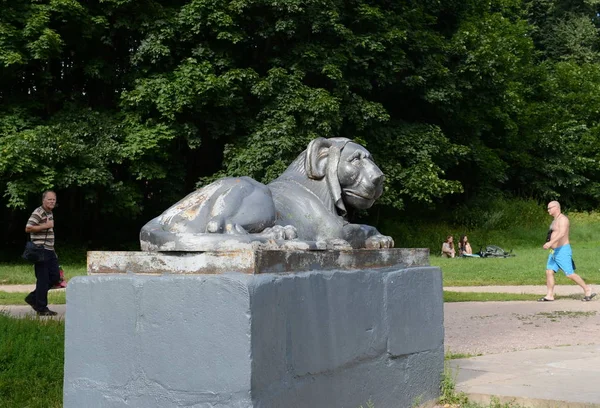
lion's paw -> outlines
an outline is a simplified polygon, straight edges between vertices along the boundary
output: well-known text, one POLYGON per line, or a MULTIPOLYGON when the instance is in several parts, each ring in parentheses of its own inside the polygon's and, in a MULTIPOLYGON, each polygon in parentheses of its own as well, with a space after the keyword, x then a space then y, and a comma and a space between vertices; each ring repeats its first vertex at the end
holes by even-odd
POLYGON ((295 227, 291 225, 284 226, 276 225, 272 227, 265 228, 260 234, 275 240, 292 240, 297 238, 297 231, 295 227))
POLYGON ((353 248, 348 241, 341 239, 329 239, 316 242, 316 248, 320 250, 349 250, 353 248))
POLYGON ((238 235, 245 235, 249 232, 242 226, 236 223, 233 223, 220 217, 214 217, 207 223, 206 232, 209 233, 223 234, 238 235))
POLYGON ((392 237, 378 234, 368 238, 365 243, 365 247, 369 249, 394 248, 394 242, 392 237))
POLYGON ((290 241, 285 241, 280 247, 279 249, 284 250, 305 251, 307 251, 311 249, 311 247, 309 243, 305 241, 293 240, 288 240, 290 241))

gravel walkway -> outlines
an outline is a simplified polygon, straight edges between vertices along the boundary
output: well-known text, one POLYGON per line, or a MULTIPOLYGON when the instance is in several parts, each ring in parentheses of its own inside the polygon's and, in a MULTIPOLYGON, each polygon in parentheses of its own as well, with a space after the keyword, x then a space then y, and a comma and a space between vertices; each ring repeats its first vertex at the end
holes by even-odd
POLYGON ((509 302, 478 302, 448 303, 444 304, 445 320, 445 347, 447 352, 470 354, 474 355, 500 353, 521 350, 569 345, 577 345, 600 344, 600 301, 596 300, 589 302, 571 299, 563 299, 552 302, 515 301, 509 302))

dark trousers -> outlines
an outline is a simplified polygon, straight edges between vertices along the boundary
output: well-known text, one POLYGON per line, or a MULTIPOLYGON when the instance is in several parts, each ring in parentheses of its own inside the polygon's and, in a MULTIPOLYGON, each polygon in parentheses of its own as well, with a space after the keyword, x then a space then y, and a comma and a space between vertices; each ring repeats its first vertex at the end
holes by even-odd
POLYGON ((48 302, 48 292, 50 288, 58 283, 60 279, 59 266, 57 257, 54 251, 44 250, 44 260, 34 264, 36 280, 36 288, 27 297, 34 305, 34 310, 43 310, 47 308, 48 302))

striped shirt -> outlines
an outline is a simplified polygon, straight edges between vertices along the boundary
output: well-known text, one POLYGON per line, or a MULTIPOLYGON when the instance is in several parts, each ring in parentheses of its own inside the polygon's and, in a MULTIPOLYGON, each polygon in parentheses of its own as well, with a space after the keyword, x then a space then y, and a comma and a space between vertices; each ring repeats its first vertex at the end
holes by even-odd
MULTIPOLYGON (((55 235, 53 228, 49 229, 30 233, 31 240, 34 244, 39 245, 44 245, 45 249, 50 250, 54 250, 55 235)), ((37 226, 44 223, 48 220, 53 220, 53 213, 45 211, 43 207, 41 206, 34 210, 27 222, 27 226, 37 226)))

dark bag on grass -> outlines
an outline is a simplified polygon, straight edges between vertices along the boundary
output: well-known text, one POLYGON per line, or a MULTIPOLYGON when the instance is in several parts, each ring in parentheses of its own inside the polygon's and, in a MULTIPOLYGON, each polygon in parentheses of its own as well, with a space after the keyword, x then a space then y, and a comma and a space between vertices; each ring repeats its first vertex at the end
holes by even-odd
POLYGON ((23 258, 28 261, 34 263, 39 262, 44 260, 44 245, 35 245, 32 241, 28 241, 25 245, 25 249, 22 255, 23 258))

